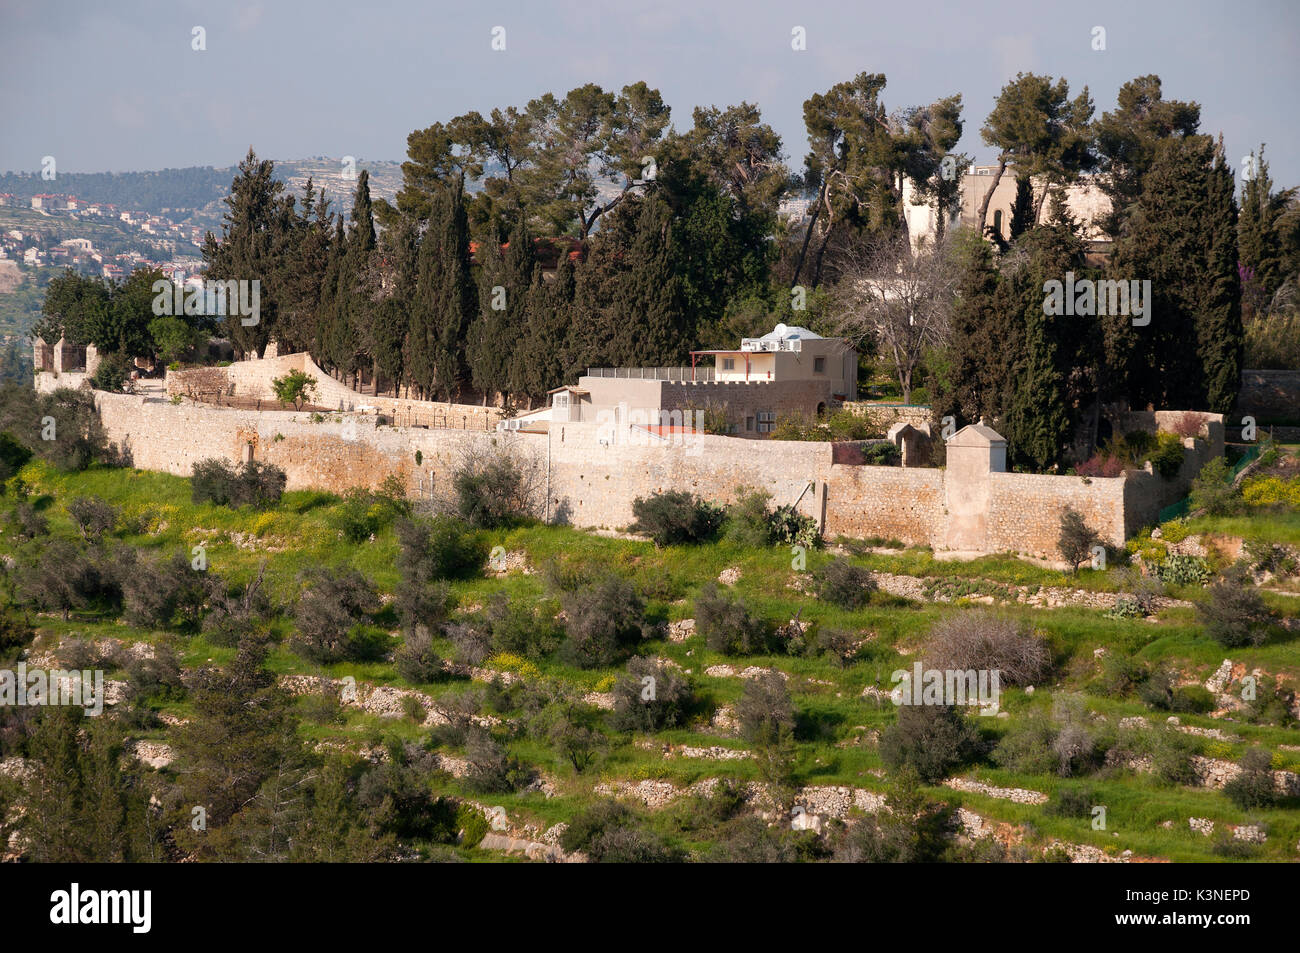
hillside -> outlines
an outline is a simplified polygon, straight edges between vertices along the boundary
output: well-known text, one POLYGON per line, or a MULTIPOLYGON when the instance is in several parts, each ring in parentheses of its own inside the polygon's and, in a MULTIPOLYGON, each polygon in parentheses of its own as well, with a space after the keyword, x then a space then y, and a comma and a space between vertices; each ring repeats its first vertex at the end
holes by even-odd
MULTIPOLYGON (((1036 860, 1295 860, 1300 838, 1300 787, 1282 799, 1247 807, 1221 789, 1248 750, 1267 749, 1275 771, 1300 772, 1300 735, 1294 718, 1300 587, 1292 571, 1300 530, 1294 455, 1282 454, 1267 490, 1249 491, 1236 516, 1171 524, 1129 546, 1150 565, 1178 564, 1157 596, 1124 566, 1070 575, 1006 557, 941 563, 926 549, 844 539, 800 557, 753 534, 756 510, 734 510, 724 535, 712 542, 658 547, 644 538, 533 524, 478 530, 445 518, 420 518, 433 535, 417 545, 403 523, 404 502, 384 495, 291 492, 264 510, 193 503, 191 480, 100 465, 76 474, 34 461, 7 488, 8 529, 0 543, 19 608, 36 629, 26 663, 105 669, 121 700, 112 709, 143 787, 155 794, 180 832, 164 857, 246 856, 238 843, 181 836, 195 790, 195 726, 211 731, 200 669, 236 663, 230 607, 258 578, 269 603, 242 631, 267 641, 265 668, 292 697, 293 767, 339 817, 332 857, 520 858, 791 860, 918 858, 1036 860), (1040 675, 1002 689, 997 716, 958 711, 948 729, 970 733, 965 751, 935 768, 898 726, 922 709, 891 704, 892 674, 934 654, 936 634, 964 621, 998 632, 997 622, 1047 650, 1040 675), (141 604, 139 587, 125 582, 125 612, 110 596, 71 606, 66 618, 23 570, 57 543, 103 564, 134 550, 147 577, 155 559, 206 559, 204 590, 191 615, 141 604), (1210 596, 1190 568, 1224 569, 1245 539, 1281 546, 1258 588, 1272 613, 1263 643, 1226 649, 1209 637, 1194 607, 1210 596), (891 805, 910 804, 938 825, 929 831, 900 822, 891 805), (99 498, 111 508, 96 533, 82 498, 99 498), (49 522, 47 533, 22 539, 33 513, 49 522), (314 568, 329 567, 337 588, 327 593, 314 568), (590 654, 614 630, 611 655, 590 654), (346 831, 366 832, 367 847, 348 840, 346 831), (1258 700, 1242 701, 1252 672, 1258 700)), ((12 778, 38 751, 7 714, 0 742, 12 778)), ((263 836, 269 816, 237 814, 224 822, 238 842, 263 836)), ((306 814, 285 817, 317 860, 323 850, 306 814)))

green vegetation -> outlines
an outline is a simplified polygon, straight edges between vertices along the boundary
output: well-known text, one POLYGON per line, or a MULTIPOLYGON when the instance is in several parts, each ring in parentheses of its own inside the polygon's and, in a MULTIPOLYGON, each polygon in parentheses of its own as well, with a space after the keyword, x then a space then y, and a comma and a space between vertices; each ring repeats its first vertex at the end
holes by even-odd
MULTIPOLYGON (((1255 638, 1233 648, 1233 660, 1270 676, 1230 726, 1208 714, 1218 703, 1198 686, 1223 660, 1210 622, 1185 609, 1160 610, 1151 618, 1110 618, 1095 608, 1034 609, 1012 602, 993 614, 955 604, 903 601, 863 583, 877 572, 936 572, 988 586, 1079 584, 1099 592, 1129 591, 1126 569, 1056 573, 1000 556, 938 568, 926 551, 840 556, 809 550, 805 572, 792 567, 788 549, 735 528, 709 543, 653 545, 520 521, 487 530, 447 515, 405 513, 395 496, 288 492, 262 509, 195 500, 190 480, 98 465, 76 473, 28 460, 11 479, 4 550, 14 557, 13 606, 0 615, 0 652, 33 643, 71 662, 101 665, 132 688, 107 721, 116 736, 81 735, 87 757, 107 756, 128 738, 172 744, 178 762, 157 772, 136 765, 114 782, 126 812, 92 818, 124 860, 172 856, 133 816, 135 792, 172 790, 207 806, 210 838, 199 842, 177 816, 177 845, 203 859, 247 857, 250 848, 284 859, 387 859, 411 847, 430 859, 471 858, 487 826, 471 802, 501 804, 512 824, 571 824, 561 844, 598 860, 967 858, 946 833, 954 803, 1028 831, 1023 845, 1002 859, 1039 859, 1049 838, 1179 860, 1219 860, 1214 841, 1187 830, 1188 816, 1266 825, 1270 839, 1252 857, 1284 859, 1300 832, 1291 803, 1262 801, 1252 773, 1228 792, 1195 787, 1190 755, 1240 760, 1257 747, 1281 753, 1275 766, 1296 771, 1300 760, 1287 753, 1290 696, 1271 680, 1299 675, 1291 636, 1262 616, 1255 638), (1002 720, 950 708, 883 705, 862 693, 918 659, 943 668, 1003 670, 1002 720), (753 782, 790 810, 806 785, 843 785, 916 806, 911 824, 885 813, 814 832, 762 824, 743 792, 753 782), (297 700, 279 697, 273 680, 289 675, 354 678, 363 699, 373 685, 419 691, 385 718, 311 680, 297 700), (652 810, 596 795, 592 785, 664 780, 680 789, 713 777, 718 785, 652 810), (937 786, 952 774, 1048 794, 1047 805, 1028 805, 937 786), (314 779, 304 813, 280 816, 273 793, 309 773, 314 779), (1159 727, 1166 712, 1197 728, 1223 727, 1235 741, 1222 742, 1159 727), (36 503, 49 528, 43 537, 22 539, 17 510, 36 503), (740 758, 660 757, 662 746, 737 751, 740 758), (1079 804, 1106 803, 1110 831, 1093 833, 1079 804), (489 552, 498 545, 538 571, 494 568, 489 552), (362 535, 344 530, 373 507, 391 508, 362 535), (766 670, 745 678, 705 672, 718 663, 766 670), (1113 759, 1151 759, 1151 773, 1105 766, 1113 759), (667 625, 693 617, 695 634, 671 642, 667 625), (735 734, 711 728, 719 707, 733 710, 735 734), (1119 720, 1145 715, 1153 728, 1120 730, 1119 720), (251 781, 229 775, 237 749, 251 781), (194 571, 191 549, 203 544, 207 569, 194 571), (540 777, 557 792, 551 799, 530 790, 540 777), (134 644, 153 652, 147 666, 127 649, 134 644), (388 754, 377 765, 359 756, 377 747, 388 754), (47 558, 61 567, 56 579, 40 571, 47 558), (593 707, 592 693, 607 693, 609 710, 593 707), (283 823, 296 831, 292 846, 277 833, 283 823), (733 585, 715 583, 724 570, 736 571, 733 585), (184 669, 211 673, 181 682, 184 669)), ((4 753, 48 763, 49 741, 0 731, 4 753)), ((1208 612, 1240 618, 1211 588, 1192 595, 1208 612)), ((35 781, 34 829, 49 829, 48 797, 35 781)), ((90 849, 68 841, 66 857, 90 849)))

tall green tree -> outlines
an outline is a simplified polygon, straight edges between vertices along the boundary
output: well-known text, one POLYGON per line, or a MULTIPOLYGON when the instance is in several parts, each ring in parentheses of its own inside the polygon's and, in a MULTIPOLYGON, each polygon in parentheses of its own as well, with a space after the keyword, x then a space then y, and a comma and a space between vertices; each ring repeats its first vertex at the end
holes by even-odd
MULTIPOLYGON (((982 230, 987 226, 988 205, 1008 165, 1014 165, 1017 174, 1057 185, 1067 184, 1095 165, 1091 122, 1094 108, 1087 87, 1071 100, 1067 81, 1063 78, 1053 82, 1050 78, 1030 73, 1019 73, 1001 92, 981 131, 984 144, 998 148, 998 168, 983 199, 977 216, 982 230)), ((1037 223, 1046 189, 1035 201, 1033 222, 1037 223)))
POLYGON ((227 313, 222 322, 224 332, 241 354, 259 355, 276 330, 285 258, 293 244, 288 238, 296 216, 293 198, 284 194, 284 184, 275 178, 273 162, 259 159, 251 148, 242 162, 227 199, 220 242, 210 231, 205 238, 203 252, 207 278, 216 280, 259 281, 259 314, 255 324, 243 324, 246 319, 237 313, 227 313))
POLYGON ((1112 209, 1102 225, 1107 234, 1118 237, 1124 229, 1129 209, 1142 191, 1142 179, 1155 160, 1158 143, 1163 139, 1188 137, 1197 134, 1200 121, 1200 107, 1197 103, 1163 99, 1160 76, 1149 74, 1126 82, 1119 91, 1116 110, 1104 114, 1094 125, 1099 163, 1097 183, 1110 200, 1112 209))
POLYGON ((1243 285, 1243 305, 1247 319, 1255 315, 1268 313, 1273 297, 1288 276, 1286 263, 1285 232, 1288 210, 1297 193, 1295 188, 1275 191, 1262 143, 1258 155, 1252 152, 1249 163, 1253 174, 1244 175, 1238 231, 1238 245, 1243 285))

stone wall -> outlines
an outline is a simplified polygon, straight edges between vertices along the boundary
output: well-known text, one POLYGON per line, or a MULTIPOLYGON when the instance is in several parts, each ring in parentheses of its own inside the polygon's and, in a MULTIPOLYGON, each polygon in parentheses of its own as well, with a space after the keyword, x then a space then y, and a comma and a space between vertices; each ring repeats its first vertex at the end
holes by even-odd
MULTIPOLYGON (((634 498, 677 488, 723 503, 734 501, 747 487, 767 491, 777 506, 798 503, 798 511, 816 519, 826 536, 885 537, 933 547, 991 552, 1017 552, 1055 560, 1060 513, 1069 504, 1112 545, 1153 517, 1152 511, 1178 498, 1182 479, 1171 483, 1143 471, 1109 479, 988 472, 966 475, 954 470, 834 464, 831 444, 702 436, 664 439, 630 429, 615 434, 595 423, 556 424, 548 433, 442 430, 382 425, 374 414, 331 414, 318 423, 305 411, 245 411, 131 395, 95 394, 109 439, 130 450, 135 466, 188 476, 197 460, 217 455, 235 463, 251 457, 283 467, 291 490, 312 487, 340 492, 354 486, 376 488, 387 476, 398 475, 413 496, 441 496, 464 452, 505 446, 536 465, 540 485, 549 486, 548 518, 584 527, 622 528, 632 523, 634 498), (953 543, 954 501, 961 498, 973 512, 960 546, 953 543)), ((1211 444, 1190 440, 1186 473, 1194 473, 1211 444)))
POLYGON ((932 420, 932 410, 929 406, 861 401, 844 402, 843 407, 860 416, 866 416, 885 431, 897 423, 907 423, 917 427, 932 420))
POLYGON ((315 377, 316 384, 311 403, 344 412, 380 413, 405 426, 451 427, 459 429, 490 431, 501 418, 500 407, 453 404, 362 394, 333 378, 316 364, 307 352, 299 352, 294 354, 236 362, 226 367, 206 367, 167 372, 166 390, 169 395, 214 394, 250 399, 276 400, 272 381, 292 371, 301 371, 315 377))

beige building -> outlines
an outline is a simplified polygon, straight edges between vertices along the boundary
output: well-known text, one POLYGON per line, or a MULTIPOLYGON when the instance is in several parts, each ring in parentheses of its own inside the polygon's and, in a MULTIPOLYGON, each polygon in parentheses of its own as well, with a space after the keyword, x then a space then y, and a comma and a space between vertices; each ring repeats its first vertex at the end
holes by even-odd
POLYGON ((550 406, 502 424, 509 429, 544 429, 551 424, 607 422, 614 426, 683 427, 699 426, 703 418, 712 429, 721 417, 732 435, 758 437, 770 432, 780 418, 792 415, 813 417, 857 397, 857 352, 843 338, 823 338, 805 328, 778 324, 773 331, 759 338, 743 339, 738 349, 691 351, 692 366, 645 368, 592 368, 574 384, 552 390, 550 406))
MULTIPOLYGON (((1090 255, 1099 256, 1109 253, 1111 238, 1100 227, 1101 220, 1110 212, 1110 201, 1099 186, 1095 175, 1085 175, 1065 190, 1067 211, 1079 224, 1090 255)), ((972 166, 962 175, 960 185, 960 209, 953 209, 945 225, 948 232, 959 225, 978 229, 980 205, 996 177, 997 165, 972 166)), ((937 211, 932 202, 916 202, 916 193, 910 179, 905 179, 903 186, 904 213, 913 247, 933 238, 937 231, 937 211)), ((988 207, 987 224, 1006 240, 1010 239, 1010 221, 1016 193, 1015 167, 1008 166, 994 191, 988 207)), ((1034 200, 1041 198, 1046 183, 1037 180, 1034 184, 1034 200)))

